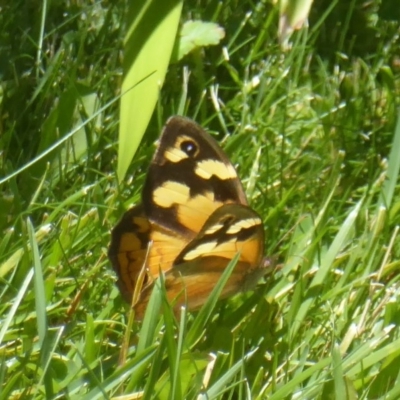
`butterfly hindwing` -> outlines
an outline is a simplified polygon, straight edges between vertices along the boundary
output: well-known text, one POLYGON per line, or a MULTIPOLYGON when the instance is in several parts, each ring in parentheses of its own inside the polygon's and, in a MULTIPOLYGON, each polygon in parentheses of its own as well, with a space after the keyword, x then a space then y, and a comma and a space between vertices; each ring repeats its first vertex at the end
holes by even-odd
POLYGON ((151 223, 145 215, 142 206, 138 205, 127 211, 112 231, 111 242, 108 253, 109 258, 118 276, 117 284, 124 298, 128 303, 132 303, 132 295, 142 268, 147 268, 143 285, 150 285, 155 278, 159 275, 160 270, 165 271, 169 270, 172 266, 177 256, 187 242, 181 238, 173 235, 172 232, 165 230, 161 226, 151 223))
MULTIPOLYGON (((204 303, 219 280, 230 261, 239 253, 239 259, 222 292, 220 298, 225 298, 242 290, 249 290, 266 271, 262 267, 264 240, 264 233, 262 221, 258 215, 246 205, 230 204, 222 206, 211 215, 196 238, 185 247, 175 260, 173 267, 165 273, 165 285, 168 298, 170 302, 174 302, 176 308, 185 304, 189 309, 194 310, 200 307, 204 303)), ((143 291, 140 302, 134 307, 138 318, 142 317, 153 286, 149 286, 143 291)))
MULTIPOLYGON (((147 249, 150 241, 151 228, 150 223, 144 214, 142 206, 138 205, 127 211, 112 231, 111 241, 108 252, 109 258, 118 276, 117 284, 124 298, 127 302, 131 303, 132 299, 132 295, 140 272, 146 260, 147 249)), ((148 283, 145 280, 144 284, 148 283)))
POLYGON ((249 268, 254 268, 260 265, 264 250, 264 232, 261 218, 251 209, 247 206, 236 204, 226 204, 217 209, 207 220, 194 240, 189 243, 175 259, 174 266, 204 256, 217 256, 231 260, 239 251, 241 254, 239 260, 243 261, 249 264, 249 268))

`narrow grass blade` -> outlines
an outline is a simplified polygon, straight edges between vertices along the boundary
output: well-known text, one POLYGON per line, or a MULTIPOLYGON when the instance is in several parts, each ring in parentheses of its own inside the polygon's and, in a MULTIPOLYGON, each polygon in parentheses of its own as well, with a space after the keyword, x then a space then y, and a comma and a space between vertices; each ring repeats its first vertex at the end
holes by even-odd
POLYGON ((241 360, 236 363, 223 375, 204 393, 203 393, 196 398, 199 400, 210 400, 216 398, 222 394, 227 385, 229 385, 236 374, 240 372, 243 367, 244 363, 257 351, 257 348, 245 355, 241 360))
POLYGON ((10 377, 5 384, 1 386, 2 388, 1 392, 0 393, 0 400, 8 400, 13 398, 12 392, 15 384, 20 380, 24 378, 22 372, 17 372, 10 377))
POLYGON ((361 199, 356 205, 350 212, 347 217, 336 236, 331 245, 327 253, 323 259, 321 265, 312 282, 310 288, 314 287, 323 283, 337 255, 344 247, 353 229, 355 221, 359 214, 361 207, 363 203, 364 199, 361 199))
MULTIPOLYGON (((23 246, 17 250, 5 261, 0 265, 0 279, 4 278, 10 271, 17 267, 18 264, 25 253, 26 246, 23 246)), ((39 243, 46 238, 51 231, 52 227, 49 223, 39 228, 35 234, 35 239, 37 243, 39 243)))
POLYGON ((342 358, 340 352, 339 346, 335 344, 332 350, 332 368, 334 384, 334 388, 335 398, 338 400, 345 399, 347 398, 346 391, 346 384, 344 378, 342 364, 342 358))
POLYGON ((38 387, 40 387, 42 380, 44 384, 47 397, 53 397, 54 393, 53 384, 51 377, 47 372, 51 359, 51 347, 52 343, 49 339, 46 305, 46 294, 43 273, 42 265, 39 252, 38 244, 36 240, 34 228, 29 218, 27 220, 27 227, 32 256, 34 275, 34 281, 35 303, 40 352, 41 375, 38 387))
MULTIPOLYGON (((353 228, 355 219, 357 217, 363 203, 363 199, 361 199, 352 210, 351 210, 332 243, 328 251, 324 256, 319 269, 318 270, 310 285, 309 290, 323 284, 324 280, 331 268, 334 260, 338 253, 342 250, 346 243, 353 228)), ((306 298, 300 306, 296 314, 296 323, 293 324, 292 329, 292 333, 294 336, 308 313, 310 308, 315 300, 314 295, 306 298)))
POLYGON ((144 317, 141 329, 139 333, 139 340, 137 349, 138 353, 142 352, 146 348, 153 342, 156 329, 158 321, 160 317, 160 312, 163 296, 163 289, 165 293, 165 290, 161 282, 162 276, 160 276, 155 282, 144 317))
POLYGON ((39 343, 41 347, 44 342, 46 335, 48 326, 47 325, 46 305, 45 292, 45 288, 42 268, 37 241, 36 241, 34 229, 31 222, 29 218, 27 220, 27 226, 32 255, 34 270, 34 277, 35 299, 37 319, 38 334, 39 338, 39 343))
POLYGON ((13 301, 12 307, 8 313, 6 318, 2 320, 2 324, 0 332, 0 344, 2 344, 4 337, 8 330, 13 319, 17 312, 19 306, 20 306, 21 302, 25 295, 34 274, 33 267, 27 274, 21 286, 17 296, 13 301))
MULTIPOLYGON (((308 379, 314 374, 322 371, 329 366, 332 361, 330 357, 322 360, 297 375, 291 380, 278 389, 275 393, 267 398, 270 400, 280 400, 292 395, 301 384, 308 379)), ((300 398, 313 398, 305 396, 300 398)))
POLYGON ((153 345, 152 346, 147 348, 147 349, 128 361, 125 366, 117 370, 117 371, 102 382, 102 387, 97 387, 89 392, 82 400, 91 400, 104 399, 104 393, 109 393, 114 390, 129 376, 136 373, 137 371, 141 371, 148 366, 151 362, 158 346, 153 345))
POLYGON ((188 332, 186 339, 186 342, 189 347, 193 346, 201 336, 207 321, 209 319, 222 291, 239 259, 239 254, 237 254, 230 262, 221 276, 221 277, 211 292, 209 297, 206 302, 202 307, 199 312, 193 324, 188 332))
POLYGON ((154 393, 157 393, 157 389, 156 385, 159 385, 161 372, 163 363, 163 359, 166 346, 165 343, 165 335, 161 335, 158 344, 157 349, 154 355, 153 362, 152 362, 149 374, 147 377, 144 392, 143 400, 150 400, 154 398, 154 393))
POLYGON ((400 383, 397 381, 395 386, 392 388, 390 390, 385 396, 385 400, 398 400, 400 397, 400 383))
MULTIPOLYGON (((178 346, 177 342, 176 342, 174 329, 175 327, 172 308, 164 306, 165 334, 168 354, 168 358, 170 370, 171 378, 171 389, 169 395, 169 399, 174 400, 174 399, 179 400, 182 398, 182 391, 181 380, 180 367, 182 352, 182 346, 178 346)), ((183 340, 181 338, 180 342, 183 340)), ((181 334, 184 332, 180 332, 181 334)))
POLYGON ((394 340, 382 348, 378 348, 383 342, 389 338, 389 333, 393 325, 388 327, 384 330, 380 332, 345 359, 343 367, 346 372, 346 375, 352 378, 356 378, 362 371, 380 363, 383 362, 391 356, 398 357, 400 345, 400 339, 394 340))
POLYGON ((400 113, 398 116, 396 127, 395 129, 393 142, 391 147, 391 151, 388 160, 387 179, 384 183, 380 198, 379 205, 389 208, 392 202, 393 197, 399 177, 400 165, 400 113))

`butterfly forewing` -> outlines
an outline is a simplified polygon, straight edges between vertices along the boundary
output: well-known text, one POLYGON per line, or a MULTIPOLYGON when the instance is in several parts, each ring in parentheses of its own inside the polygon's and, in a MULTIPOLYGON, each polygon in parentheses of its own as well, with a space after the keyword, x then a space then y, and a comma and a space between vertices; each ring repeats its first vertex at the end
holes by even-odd
POLYGON ((192 121, 181 117, 172 117, 167 123, 163 131, 144 186, 142 200, 145 211, 151 221, 173 231, 177 234, 190 239, 194 238, 212 212, 224 204, 231 203, 248 204, 239 179, 233 166, 214 139, 199 126, 192 121))

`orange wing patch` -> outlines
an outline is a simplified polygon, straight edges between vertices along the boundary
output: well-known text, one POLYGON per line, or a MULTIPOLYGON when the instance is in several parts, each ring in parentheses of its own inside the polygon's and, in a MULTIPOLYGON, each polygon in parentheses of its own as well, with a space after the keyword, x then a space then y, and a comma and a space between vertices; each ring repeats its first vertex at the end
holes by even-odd
POLYGON ((171 268, 175 259, 187 242, 186 238, 177 237, 152 223, 143 215, 143 211, 141 206, 135 206, 126 212, 120 221, 112 231, 112 238, 109 250, 108 255, 118 276, 118 285, 125 299, 130 303, 140 272, 144 267, 147 273, 144 284, 149 284, 158 277, 160 271, 166 272, 171 268))
POLYGON ((126 301, 130 303, 137 280, 139 274, 145 262, 148 244, 150 239, 150 234, 151 228, 148 220, 143 213, 142 206, 136 206, 125 213, 112 232, 111 242, 108 253, 109 258, 118 276, 118 286, 126 301))
POLYGON ((149 274, 153 281, 159 274, 160 270, 165 272, 172 268, 175 259, 182 249, 182 246, 186 245, 187 241, 185 238, 175 236, 170 232, 163 231, 162 228, 155 225, 152 225, 151 239, 149 255, 146 263, 149 274))

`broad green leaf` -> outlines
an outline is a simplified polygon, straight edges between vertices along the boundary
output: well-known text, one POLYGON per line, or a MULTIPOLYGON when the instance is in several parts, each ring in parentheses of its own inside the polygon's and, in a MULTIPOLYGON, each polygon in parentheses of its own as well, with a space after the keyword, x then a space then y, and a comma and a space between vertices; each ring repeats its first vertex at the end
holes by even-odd
POLYGON ((152 114, 158 98, 160 89, 163 83, 174 44, 182 6, 182 1, 174 0, 166 0, 161 2, 156 0, 142 0, 135 2, 130 2, 130 8, 128 16, 129 28, 125 40, 124 69, 124 76, 121 99, 118 162, 118 179, 122 180, 142 138, 152 114))

